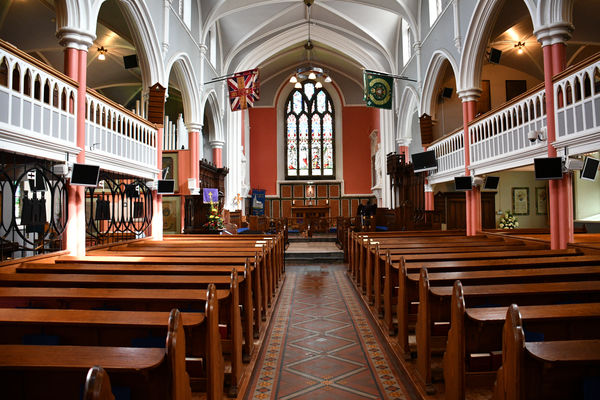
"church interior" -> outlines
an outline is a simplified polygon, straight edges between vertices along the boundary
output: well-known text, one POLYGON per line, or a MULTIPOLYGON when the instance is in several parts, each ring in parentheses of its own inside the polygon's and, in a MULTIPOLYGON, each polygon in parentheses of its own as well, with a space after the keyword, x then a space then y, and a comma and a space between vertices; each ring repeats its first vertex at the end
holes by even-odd
POLYGON ((0 398, 112 400, 139 399, 386 399, 437 400, 600 399, 600 36, 594 15, 600 15, 600 2, 585 0, 0 0, 0 398))

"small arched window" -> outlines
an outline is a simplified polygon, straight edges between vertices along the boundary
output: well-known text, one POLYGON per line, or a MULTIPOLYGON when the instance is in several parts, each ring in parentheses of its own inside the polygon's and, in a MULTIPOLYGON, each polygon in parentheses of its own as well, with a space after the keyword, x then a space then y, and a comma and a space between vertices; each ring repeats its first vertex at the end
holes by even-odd
POLYGON ((313 82, 305 81, 300 88, 296 89, 291 92, 285 105, 284 116, 284 131, 286 135, 286 178, 292 179, 319 178, 334 178, 335 146, 334 128, 335 124, 333 103, 329 94, 324 88, 317 88, 313 82))

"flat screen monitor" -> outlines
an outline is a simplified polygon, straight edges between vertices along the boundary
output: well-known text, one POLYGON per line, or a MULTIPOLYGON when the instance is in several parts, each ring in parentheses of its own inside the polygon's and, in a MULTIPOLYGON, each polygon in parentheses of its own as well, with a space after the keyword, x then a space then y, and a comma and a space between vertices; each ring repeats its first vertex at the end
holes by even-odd
POLYGON ((472 190, 472 177, 470 176, 467 176, 463 177, 456 177, 454 178, 455 184, 455 190, 458 191, 465 191, 472 190))
POLYGON ((585 157, 583 168, 580 173, 580 178, 587 180, 594 181, 597 175, 598 169, 600 162, 598 159, 591 157, 585 157))
POLYGON ((97 187, 98 184, 100 167, 96 165, 80 164, 74 162, 73 166, 71 178, 71 185, 85 186, 90 187, 97 187))
POLYGON ((499 181, 500 177, 496 176, 487 176, 485 179, 483 190, 497 190, 499 183, 499 181))
POLYGON ((174 192, 174 180, 170 179, 172 180, 158 180, 157 193, 160 194, 173 194, 174 192))
POLYGON ((550 157, 548 158, 534 158, 535 178, 537 180, 551 180, 562 179, 563 175, 562 168, 562 157, 550 157))
POLYGON ((416 153, 412 154, 412 160, 414 172, 421 172, 425 171, 437 169, 437 162, 434 150, 424 152, 416 153))

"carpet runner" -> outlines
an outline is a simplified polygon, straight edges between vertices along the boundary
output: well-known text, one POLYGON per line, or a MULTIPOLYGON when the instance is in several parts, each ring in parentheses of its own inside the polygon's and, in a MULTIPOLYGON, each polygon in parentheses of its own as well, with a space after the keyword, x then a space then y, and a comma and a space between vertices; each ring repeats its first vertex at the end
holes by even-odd
POLYGON ((345 273, 346 266, 340 265, 322 266, 287 266, 285 283, 266 338, 246 399, 412 399, 402 381, 402 376, 389 359, 384 346, 375 334, 358 298, 345 273))

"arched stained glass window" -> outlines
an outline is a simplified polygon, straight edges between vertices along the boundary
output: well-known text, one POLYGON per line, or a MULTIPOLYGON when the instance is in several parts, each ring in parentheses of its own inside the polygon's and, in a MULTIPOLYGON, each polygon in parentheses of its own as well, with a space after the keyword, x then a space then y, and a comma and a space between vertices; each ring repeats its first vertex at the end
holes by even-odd
POLYGON ((300 89, 296 89, 290 93, 285 106, 286 158, 286 178, 293 179, 316 178, 329 179, 334 178, 334 161, 335 157, 334 146, 334 107, 330 96, 324 88, 317 88, 313 82, 305 81, 300 89))

